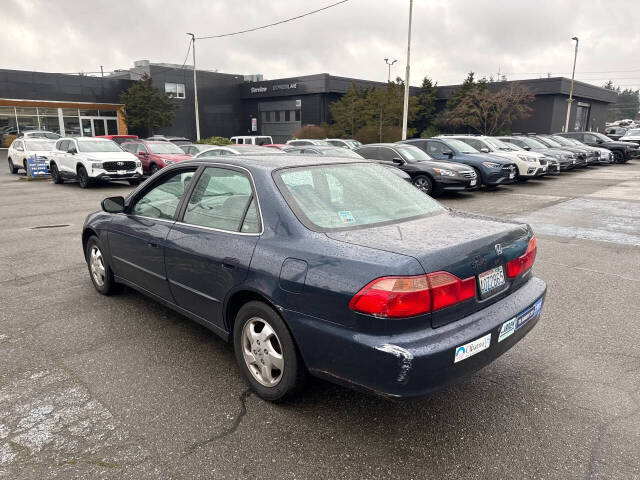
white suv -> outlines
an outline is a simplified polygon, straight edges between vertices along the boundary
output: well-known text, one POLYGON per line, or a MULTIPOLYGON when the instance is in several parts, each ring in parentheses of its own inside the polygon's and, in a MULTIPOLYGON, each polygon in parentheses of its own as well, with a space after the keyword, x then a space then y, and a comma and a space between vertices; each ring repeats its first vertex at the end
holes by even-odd
POLYGON ((137 185, 142 177, 142 164, 133 154, 124 151, 114 142, 107 139, 91 137, 77 137, 75 138, 62 138, 56 142, 56 149, 50 161, 50 173, 53 181, 57 184, 63 183, 67 179, 77 179, 81 188, 88 188, 92 184, 101 181, 126 180, 132 185, 137 185))
POLYGON ((514 151, 510 146, 499 140, 492 137, 482 136, 452 136, 455 138, 466 143, 479 151, 502 157, 510 160, 517 165, 518 173, 518 178, 524 180, 547 174, 547 164, 542 165, 538 156, 532 155, 527 152, 514 151))
POLYGON ((48 166, 53 151, 55 147, 55 140, 44 138, 23 138, 21 137, 14 140, 10 146, 7 155, 10 173, 15 174, 22 167, 27 173, 27 163, 29 158, 37 156, 44 159, 48 166))

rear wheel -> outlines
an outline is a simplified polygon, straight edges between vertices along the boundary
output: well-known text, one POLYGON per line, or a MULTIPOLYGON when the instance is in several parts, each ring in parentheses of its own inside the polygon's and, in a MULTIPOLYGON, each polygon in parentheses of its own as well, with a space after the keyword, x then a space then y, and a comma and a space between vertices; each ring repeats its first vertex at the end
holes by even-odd
POLYGON ((8 160, 9 169, 11 174, 15 174, 18 172, 19 168, 14 165, 12 160, 10 157, 8 160))
POLYGON ((83 166, 79 166, 81 167, 78 167, 77 176, 79 186, 84 189, 88 188, 90 185, 90 181, 86 170, 83 166))
POLYGON ((236 360, 247 381, 253 390, 263 399, 274 402, 281 401, 290 396, 303 386, 306 375, 306 369, 292 337, 287 327, 279 315, 263 302, 253 301, 244 305, 239 311, 235 319, 233 336, 236 360))
POLYGON ((158 172, 159 169, 158 166, 154 163, 150 165, 149 170, 150 175, 153 175, 158 172))
POLYGON ((426 194, 431 195, 433 191, 433 182, 428 176, 424 175, 419 175, 414 178, 412 182, 414 186, 415 186, 426 194))
POLYGON ((52 163, 50 166, 50 173, 54 184, 62 184, 64 180, 62 178, 56 164, 52 163))
POLYGON ((140 180, 136 178, 137 179, 129 179, 128 182, 131 186, 136 186, 140 184, 140 180))

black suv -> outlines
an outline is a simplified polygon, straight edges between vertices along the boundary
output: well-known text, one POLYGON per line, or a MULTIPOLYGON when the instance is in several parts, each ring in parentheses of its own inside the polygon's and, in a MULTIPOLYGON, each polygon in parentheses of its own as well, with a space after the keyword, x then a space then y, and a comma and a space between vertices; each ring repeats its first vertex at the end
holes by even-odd
POLYGON ((424 192, 428 194, 445 191, 458 191, 476 187, 478 181, 474 170, 464 165, 451 162, 437 162, 423 151, 413 146, 404 144, 381 143, 379 144, 369 144, 356 148, 354 151, 365 158, 370 159, 387 166, 395 166, 411 176, 412 183, 424 192))
POLYGON ((576 132, 558 133, 555 135, 576 139, 587 145, 606 148, 612 151, 615 163, 622 163, 626 162, 630 159, 640 155, 640 151, 637 144, 630 142, 623 142, 615 141, 600 133, 596 132, 586 132, 576 132))

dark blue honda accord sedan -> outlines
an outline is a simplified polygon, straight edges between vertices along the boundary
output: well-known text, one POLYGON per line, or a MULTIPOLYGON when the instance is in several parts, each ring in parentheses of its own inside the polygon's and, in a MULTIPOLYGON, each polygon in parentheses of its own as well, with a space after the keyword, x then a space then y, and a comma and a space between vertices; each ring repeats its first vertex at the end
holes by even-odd
POLYGON ((193 319, 233 343, 237 361, 250 386, 264 399, 278 402, 300 388, 308 374, 390 397, 422 396, 482 368, 522 339, 539 320, 547 285, 531 273, 537 250, 536 239, 528 225, 451 211, 378 164, 342 158, 291 156, 238 157, 218 161, 211 159, 185 161, 162 169, 124 198, 115 196, 102 201, 102 211, 89 215, 83 229, 82 240, 92 282, 101 294, 112 294, 125 284, 193 319))

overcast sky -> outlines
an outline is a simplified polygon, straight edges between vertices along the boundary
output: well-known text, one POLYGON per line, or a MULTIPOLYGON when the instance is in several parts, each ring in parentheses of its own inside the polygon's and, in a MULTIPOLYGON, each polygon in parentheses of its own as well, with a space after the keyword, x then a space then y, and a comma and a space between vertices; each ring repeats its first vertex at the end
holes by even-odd
MULTIPOLYGON (((425 74, 442 85, 460 83, 469 71, 477 72, 478 77, 504 73, 509 80, 561 75, 570 77, 573 58, 573 35, 580 38, 576 79, 600 85, 610 78, 618 85, 638 88, 640 84, 640 2, 636 0, 529 1, 513 0, 414 0, 411 84, 418 85, 425 74)), ((0 34, 0 68, 54 72, 99 71, 101 64, 108 71, 132 66, 134 60, 148 59, 154 62, 183 63, 188 45, 187 31, 201 36, 225 33, 270 23, 333 3, 338 0, 232 0, 169 1, 161 0, 117 0, 98 2, 15 0, 0 0, 4 19, 0 34)), ((336 75, 384 81, 387 75, 384 57, 398 59, 392 70, 392 76, 404 76, 409 0, 350 0, 343 4, 305 18, 252 33, 220 39, 203 40, 196 42, 198 67, 229 73, 262 73, 266 79, 326 72, 336 75)))

